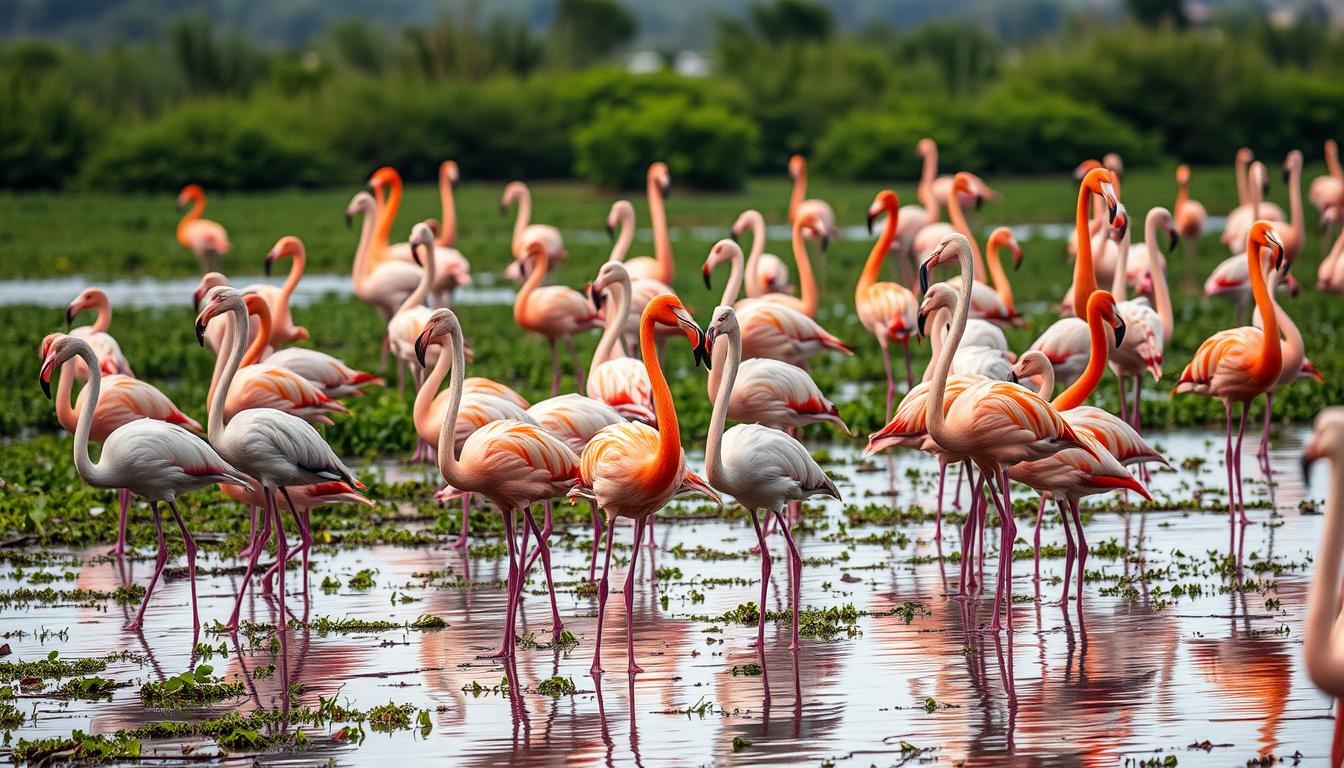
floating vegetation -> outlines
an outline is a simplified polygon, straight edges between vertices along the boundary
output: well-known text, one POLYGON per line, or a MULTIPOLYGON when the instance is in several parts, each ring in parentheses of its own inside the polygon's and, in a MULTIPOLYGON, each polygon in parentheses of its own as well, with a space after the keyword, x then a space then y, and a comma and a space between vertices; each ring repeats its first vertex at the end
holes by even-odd
POLYGON ((58 758, 63 762, 109 762, 117 760, 138 758, 141 754, 141 741, 119 732, 110 736, 102 734, 88 734, 76 729, 68 739, 59 737, 33 740, 19 739, 13 749, 13 757, 16 763, 26 763, 41 765, 58 758))
POLYGON ((34 661, 10 661, 0 662, 0 681, 11 681, 31 678, 48 679, 59 679, 100 673, 106 670, 109 662, 114 657, 96 658, 81 658, 70 660, 58 659, 59 651, 52 650, 45 659, 34 661))
POLYGON ((63 698, 94 700, 109 697, 119 685, 113 680, 96 676, 74 678, 69 680, 53 692, 55 696, 63 698))
POLYGON ((572 678, 568 678, 557 675, 542 681, 537 684, 537 693, 555 698, 560 698, 561 696, 573 694, 578 690, 572 678))
POLYGON ((212 675, 213 666, 202 664, 196 668, 159 682, 148 683, 140 689, 141 702, 147 706, 171 708, 208 704, 244 695, 245 691, 244 684, 237 682, 226 682, 212 675))
POLYGON ((20 606, 36 604, 57 605, 63 604, 92 605, 110 600, 125 605, 138 603, 143 597, 146 590, 142 585, 124 585, 112 591, 106 591, 87 589, 59 590, 49 587, 41 589, 21 588, 0 592, 0 605, 9 606, 20 606))
POLYGON ((764 673, 760 664, 755 662, 742 665, 736 665, 732 667, 731 672, 732 676, 759 676, 764 673))

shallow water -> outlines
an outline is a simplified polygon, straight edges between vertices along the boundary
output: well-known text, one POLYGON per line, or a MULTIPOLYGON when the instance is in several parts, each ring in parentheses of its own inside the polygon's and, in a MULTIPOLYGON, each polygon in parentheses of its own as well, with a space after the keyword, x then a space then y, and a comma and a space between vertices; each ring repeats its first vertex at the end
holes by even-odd
MULTIPOLYGON (((716 615, 759 597, 760 561, 748 551, 755 539, 746 521, 658 519, 655 551, 637 559, 634 604, 635 653, 646 671, 631 682, 625 670, 622 588, 629 549, 619 549, 613 566, 601 688, 587 675, 593 648, 595 598, 578 598, 573 583, 588 576, 588 526, 559 531, 554 554, 562 617, 581 642, 573 651, 519 650, 515 671, 526 688, 557 674, 574 679, 580 693, 555 699, 532 692, 513 698, 463 693, 464 684, 497 685, 506 672, 502 663, 476 657, 497 647, 505 601, 502 588, 448 586, 415 574, 448 570, 480 582, 504 578, 502 558, 466 558, 450 547, 416 549, 387 547, 315 555, 310 615, 410 621, 428 613, 447 619, 446 630, 332 634, 290 630, 290 665, 308 706, 334 693, 362 708, 393 701, 431 710, 432 733, 370 734, 361 747, 332 742, 326 729, 308 734, 314 746, 293 759, 330 758, 338 765, 384 765, 389 754, 416 761, 447 758, 453 765, 771 765, 790 763, 866 766, 936 761, 941 764, 1108 765, 1175 755, 1181 765, 1230 765, 1268 754, 1324 765, 1332 727, 1330 702, 1306 680, 1299 645, 1308 571, 1322 517, 1298 510, 1302 496, 1323 497, 1323 471, 1307 495, 1295 465, 1305 431, 1297 427, 1276 435, 1274 500, 1280 517, 1256 508, 1241 545, 1246 577, 1277 581, 1271 590, 1226 593, 1208 564, 1232 545, 1226 515, 1212 510, 1222 474, 1220 445, 1207 431, 1157 434, 1174 467, 1192 457, 1211 457, 1202 469, 1155 473, 1151 487, 1158 498, 1187 499, 1201 485, 1209 511, 1097 512, 1085 527, 1092 547, 1113 540, 1136 551, 1131 558, 1088 557, 1089 581, 1083 606, 1057 607, 1062 559, 1043 559, 1038 594, 1030 559, 1014 564, 1014 633, 982 633, 992 599, 957 601, 958 565, 913 557, 937 554, 932 523, 901 528, 909 540, 854 542, 888 528, 856 525, 844 532, 840 504, 821 502, 826 514, 797 536, 804 559, 801 603, 805 608, 852 604, 869 614, 857 620, 857 636, 828 642, 803 638, 795 674, 786 624, 767 624, 766 655, 774 706, 762 709, 762 678, 732 675, 732 667, 756 661, 753 626, 690 620, 692 614, 716 615), (344 580, 360 568, 375 568, 375 589, 324 594, 315 587, 328 574, 344 580), (1176 584, 1203 586, 1196 598, 1158 596, 1176 584), (929 611, 908 621, 890 611, 909 601, 929 611), (1268 558, 1289 569, 1277 577, 1253 569, 1268 558), (652 584, 653 569, 673 566, 684 575, 652 584), (730 554, 727 559, 697 559, 696 545, 730 554), (709 576, 749 580, 743 585, 705 585, 709 576), (713 705, 704 715, 676 713, 707 701, 713 705), (1115 587, 1126 574, 1134 578, 1130 595, 1115 587), (735 754, 734 737, 753 742, 735 754), (948 707, 925 711, 927 698, 948 707)), ((186 715, 141 707, 138 686, 189 669, 192 644, 188 582, 177 578, 159 587, 143 634, 122 631, 131 606, 5 608, 14 658, 35 659, 56 648, 67 659, 130 649, 150 655, 149 664, 116 663, 105 674, 134 684, 97 703, 20 698, 19 706, 38 715, 15 736, 62 735, 76 728, 103 732, 186 715), (41 630, 69 630, 65 640, 32 636, 41 630)), ((933 503, 928 458, 898 451, 871 466, 829 463, 850 502, 882 501, 893 490, 898 505, 933 503)), ((271 651, 231 643, 229 661, 213 660, 217 672, 248 679, 249 696, 200 710, 206 716, 276 704, 279 676, 251 682, 251 670, 277 661, 271 651)), ((152 560, 116 563, 99 558, 58 588, 112 589, 128 580, 145 583, 152 560)), ((201 578, 201 612, 206 622, 227 617, 238 576, 210 576, 201 578)), ((549 635, 550 614, 539 567, 533 570, 520 631, 549 635)), ((769 608, 784 609, 789 578, 782 538, 774 535, 769 608)), ((1251 449, 1246 460, 1248 502, 1267 497, 1251 449)), ((243 618, 274 622, 274 603, 249 595, 243 618)), ((180 743, 147 742, 148 753, 180 754, 180 743)), ((1062 544, 1063 532, 1052 514, 1042 539, 1062 544)), ((959 530, 945 526, 943 552, 959 549, 959 530)), ((1019 523, 1019 550, 1031 539, 1030 525, 1019 523)), ((0 578, 0 589, 20 586, 11 571, 0 578)), ((854 449, 834 447, 831 455, 856 460, 854 449)), ((303 600, 291 593, 289 607, 303 617, 303 600)), ((630 527, 621 522, 616 537, 628 545, 630 527)), ((992 540, 988 572, 997 564, 997 540, 992 540)), ((210 557, 203 567, 233 565, 210 557)), ((229 636, 201 636, 214 645, 229 636)))

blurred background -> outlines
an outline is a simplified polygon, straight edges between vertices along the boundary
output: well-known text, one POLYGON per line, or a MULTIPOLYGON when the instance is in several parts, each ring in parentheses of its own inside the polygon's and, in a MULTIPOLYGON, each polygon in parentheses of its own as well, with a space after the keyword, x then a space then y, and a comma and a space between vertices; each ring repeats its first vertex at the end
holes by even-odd
POLYGON ((443 158, 458 157, 470 179, 580 179, 608 189, 639 186, 649 158, 666 158, 678 183, 705 189, 740 189, 751 175, 781 173, 790 152, 808 153, 816 175, 842 180, 909 178, 917 173, 914 142, 928 134, 942 145, 941 166, 1001 175, 1058 172, 1105 151, 1119 152, 1131 169, 1172 162, 1227 163, 1242 144, 1274 158, 1296 146, 1317 162, 1323 140, 1344 125, 1344 2, 1316 0, 1182 2, 1178 0, 681 0, 278 0, 272 2, 141 0, 0 0, 0 187, 173 192, 189 179, 216 191, 355 184, 379 164, 395 165, 409 181, 432 179, 443 158))

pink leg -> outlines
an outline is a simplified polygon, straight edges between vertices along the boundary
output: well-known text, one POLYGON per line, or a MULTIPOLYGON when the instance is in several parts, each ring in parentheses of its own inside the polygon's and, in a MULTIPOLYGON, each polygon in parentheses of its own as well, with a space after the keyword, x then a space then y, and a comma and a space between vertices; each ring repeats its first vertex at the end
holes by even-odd
MULTIPOLYGON (((796 654, 800 647, 799 642, 798 632, 802 561, 794 540, 791 534, 791 527, 780 519, 780 529, 785 538, 790 555, 790 561, 792 576, 791 595, 792 621, 790 650, 796 654)), ((781 517, 778 511, 775 512, 776 518, 781 517)))
POLYGON ((765 644, 765 628, 767 604, 767 597, 771 567, 771 559, 756 509, 749 510, 760 548, 761 558, 761 583, 758 616, 758 630, 755 644, 757 649, 758 661, 762 670, 762 680, 765 706, 768 706, 771 698, 764 648, 765 644))
POLYGON ((612 537, 614 530, 614 519, 607 524, 605 533, 606 543, 606 550, 603 573, 598 586, 599 603, 598 612, 598 622, 593 660, 590 669, 590 674, 594 677, 598 677, 603 671, 600 662, 600 658, 606 605, 609 589, 609 570, 611 561, 612 543, 612 537))
POLYGON ((234 609, 229 620, 224 627, 232 631, 237 629, 242 603, 246 592, 249 587, 251 577, 258 560, 264 549, 263 543, 269 534, 271 525, 271 516, 268 509, 263 507, 262 517, 263 527, 254 544, 245 573, 239 587, 234 609))
POLYGON ((1073 564, 1076 556, 1076 547, 1071 524, 1063 502, 1056 498, 1056 503, 1059 510, 1066 538, 1066 568, 1063 580, 1062 596, 1059 602, 1059 606, 1067 606, 1068 603, 1073 564))
POLYGON ((1273 391, 1271 390, 1266 393, 1266 403, 1264 415, 1261 442, 1256 456, 1261 459, 1262 466, 1268 471, 1269 469, 1268 459, 1269 447, 1269 431, 1272 418, 1273 396, 1273 391))
POLYGON ((935 523, 935 540, 941 543, 941 519, 943 511, 944 493, 944 486, 947 469, 947 460, 940 458, 939 461, 940 464, 937 497, 935 523))
POLYGON ((454 543, 454 547, 465 550, 467 549, 469 540, 468 531, 469 513, 471 501, 471 493, 464 493, 462 497, 462 510, 460 530, 458 540, 454 543))
MULTIPOLYGON (((524 510, 527 522, 538 542, 537 552, 541 558, 548 588, 553 620, 553 639, 558 638, 564 626, 559 613, 552 576, 548 540, 552 530, 552 517, 551 502, 546 502, 545 528, 539 528, 530 507, 524 510)), ((524 571, 524 578, 536 556, 528 561, 527 567, 524 571)))
MULTIPOLYGON (((279 558, 268 568, 263 576, 263 594, 273 594, 273 579, 280 568, 287 568, 288 562, 303 551, 303 525, 300 515, 291 508, 291 516, 300 532, 300 542, 288 551, 283 559, 279 558)), ((278 504, 278 497, 276 503, 278 504)))
POLYGON ((991 630, 998 631, 1002 628, 1002 617, 1004 610, 1004 603, 1007 601, 1008 627, 1011 632, 1011 575, 1012 543, 1015 538, 1015 526, 1011 514, 1006 511, 1008 507, 1006 470, 999 470, 999 489, 994 482, 987 483, 989 494, 999 514, 1001 523, 999 576, 997 582, 991 630))
POLYGON ((1224 401, 1226 422, 1225 466, 1227 479, 1229 514, 1229 524, 1236 523, 1236 498, 1234 484, 1233 455, 1231 401, 1224 401))
POLYGON ((576 391, 581 393, 585 391, 585 374, 578 357, 572 337, 567 337, 566 342, 571 356, 574 369, 576 384, 576 391))
POLYGON ((109 550, 107 554, 119 557, 124 555, 127 537, 128 516, 131 499, 131 495, 129 491, 123 488, 118 490, 119 515, 118 534, 116 542, 113 548, 109 550))
POLYGON ((634 660, 633 595, 637 560, 646 523, 646 518, 637 518, 635 522, 634 539, 632 553, 628 567, 625 589, 628 671, 631 676, 644 671, 634 660))
POLYGON ((155 569, 146 590, 145 595, 134 618, 125 625, 125 629, 134 630, 141 628, 147 605, 167 560, 167 550, 162 525, 161 516, 158 509, 157 502, 151 500, 150 507, 157 533, 158 546, 155 569))
POLYGON ((958 463, 957 481, 954 494, 953 508, 959 509, 961 506, 961 498, 963 475, 965 468, 963 463, 958 463))
POLYGON ((504 521, 507 555, 509 559, 508 567, 506 615, 503 640, 500 650, 493 656, 497 658, 507 658, 512 656, 515 647, 513 632, 514 613, 516 604, 516 596, 521 579, 519 572, 520 558, 517 554, 514 533, 514 510, 501 511, 504 521))
POLYGON ((978 586, 975 575, 975 542, 978 519, 978 499, 982 497, 983 476, 974 481, 970 503, 965 522, 962 528, 961 584, 958 595, 968 595, 974 592, 978 586))
POLYGON ((250 557, 253 548, 257 546, 257 526, 258 522, 257 509, 256 505, 248 505, 250 517, 248 543, 244 548, 237 553, 238 557, 243 558, 250 557))
MULTIPOLYGON (((288 618, 286 602, 285 569, 282 564, 278 574, 278 587, 279 611, 277 626, 280 644, 281 678, 285 693, 281 697, 286 706, 289 698, 287 691, 289 679, 288 674, 288 634, 287 630, 288 618)), ((274 490, 267 489, 264 494, 271 511, 275 533, 276 549, 279 557, 284 557, 288 551, 283 526, 282 514, 274 490)))
POLYGON ((1040 498, 1040 503, 1036 517, 1033 541, 1034 545, 1034 580, 1039 583, 1040 577, 1040 561, 1041 529, 1043 514, 1046 507, 1046 497, 1043 493, 1040 498))
POLYGON ((309 577, 308 573, 309 557, 312 545, 312 538, 310 524, 310 510, 295 506, 286 488, 282 486, 280 489, 286 500, 287 505, 293 512, 294 519, 299 529, 301 542, 298 549, 301 554, 303 571, 302 591, 306 602, 308 598, 308 587, 309 577))
POLYGON ((1133 424, 1127 404, 1126 387, 1123 377, 1117 375, 1117 380, 1119 396, 1119 414, 1122 419, 1126 421, 1132 426, 1133 424))
POLYGON ((652 551, 656 549, 656 543, 654 537, 654 518, 651 516, 646 519, 646 535, 648 548, 652 551))
POLYGON ((1241 414, 1237 436, 1234 450, 1233 463, 1239 520, 1242 525, 1249 524, 1249 519, 1245 513, 1244 500, 1241 472, 1241 451, 1250 404, 1249 401, 1242 404, 1241 414))
POLYGON ((170 500, 167 504, 181 532, 184 543, 189 573, 193 612, 193 627, 195 633, 199 633, 200 627, 198 608, 196 578, 196 559, 197 547, 174 501, 170 500))
POLYGON ((879 335, 879 344, 881 349, 887 384, 885 414, 884 423, 890 421, 893 409, 895 390, 893 370, 889 349, 889 342, 884 335, 879 335))
POLYGON ((914 384, 914 379, 912 357, 908 340, 903 344, 904 352, 904 357, 907 385, 908 389, 913 388, 914 384))
POLYGON ((599 544, 602 534, 603 525, 602 520, 598 512, 594 501, 590 499, 588 501, 592 523, 594 536, 591 551, 589 577, 589 582, 595 582, 596 578, 595 573, 599 544))
POLYGON ((1077 591, 1080 608, 1084 596, 1085 562, 1088 550, 1085 538, 1085 533, 1081 521, 1077 499, 1069 499, 1069 505, 1070 511, 1078 537, 1078 564, 1077 591))

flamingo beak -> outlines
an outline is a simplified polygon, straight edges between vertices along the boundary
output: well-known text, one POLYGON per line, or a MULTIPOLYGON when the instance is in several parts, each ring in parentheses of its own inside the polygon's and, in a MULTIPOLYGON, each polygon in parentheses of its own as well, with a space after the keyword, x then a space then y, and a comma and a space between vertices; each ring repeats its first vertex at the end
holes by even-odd
POLYGON ((199 345, 203 347, 205 346, 204 337, 209 318, 205 317, 205 313, 203 313, 197 317, 195 325, 195 332, 199 345))
POLYGON ((1018 374, 1015 369, 1010 372, 1010 376, 1009 381, 1012 383, 1020 383, 1020 379, 1018 374))
POLYGON ((1123 318, 1116 316, 1117 323, 1114 328, 1115 340, 1115 345, 1118 349, 1123 341, 1126 331, 1126 325, 1123 318))
POLYGON ((593 283, 589 283, 586 288, 587 293, 594 307, 597 311, 601 311, 603 303, 605 302, 605 296, 603 292, 597 289, 593 283))
POLYGON ((1014 262, 1014 272, 1019 271, 1023 258, 1021 247, 1014 244, 1012 251, 1014 262))
POLYGON ((79 310, 74 305, 68 307, 66 311, 65 316, 67 327, 68 332, 73 323, 73 320, 79 310))
POLYGON ((740 236, 739 232, 734 229, 730 229, 730 233, 729 236, 732 241, 736 243, 740 243, 740 236))
POLYGON ((1175 251, 1180 242, 1180 236, 1178 231, 1174 228, 1169 231, 1170 239, 1168 251, 1175 251))
POLYGON ((671 197, 671 188, 670 181, 664 181, 660 186, 660 191, 662 196, 665 200, 671 197))
POLYGON ((1281 173, 1284 184, 1287 185, 1290 181, 1290 170, 1286 165, 1281 169, 1281 173))
POLYGON ((697 367, 703 362, 704 366, 709 371, 712 367, 710 351, 710 342, 708 336, 696 328, 697 339, 694 345, 694 360, 697 367))
POLYGON ((829 247, 830 241, 830 234, 823 234, 820 241, 820 248, 823 253, 827 252, 829 247))
POLYGON ((978 193, 974 195, 974 206, 976 211, 980 211, 982 208, 984 202, 984 198, 978 193))
POLYGON ((411 250, 413 258, 417 266, 424 267, 424 263, 419 254, 419 243, 411 243, 411 250))
POLYGON ((705 353, 707 357, 712 356, 712 350, 714 341, 718 334, 717 326, 712 325, 705 331, 704 346, 705 353))
POLYGON ((870 236, 873 234, 874 222, 876 218, 876 214, 870 210, 866 216, 867 231, 870 236))
POLYGON ((702 266, 702 276, 706 289, 712 289, 711 268, 708 262, 705 262, 702 266))
POLYGON ((927 293, 929 285, 929 277, 928 273, 929 267, 929 262, 933 260, 931 258, 920 264, 919 270, 919 281, 921 292, 920 294, 927 293))
POLYGON ((427 368, 426 361, 426 350, 428 345, 426 341, 428 328, 415 340, 414 349, 416 358, 421 368, 427 368))
POLYGON ((345 214, 345 221, 347 229, 351 229, 353 225, 353 216, 348 210, 345 214))
POLYGON ((920 337, 923 337, 927 336, 926 331, 926 323, 928 315, 922 310, 918 313, 917 322, 917 329, 920 337))
POLYGON ((267 277, 270 277, 272 273, 272 265, 276 258, 276 253, 273 251, 268 253, 264 262, 264 272, 267 277))
POLYGON ((1300 458, 1300 468, 1302 475, 1302 481, 1304 486, 1309 486, 1310 482, 1310 469, 1316 458, 1310 444, 1300 458))
POLYGON ((51 399, 50 380, 55 360, 53 355, 45 360, 40 373, 40 383, 45 396, 49 400, 51 399))

